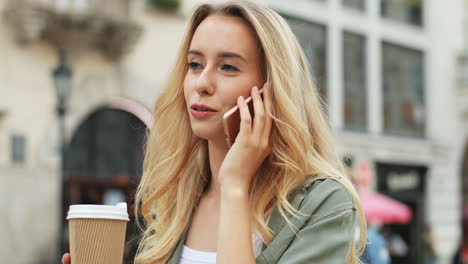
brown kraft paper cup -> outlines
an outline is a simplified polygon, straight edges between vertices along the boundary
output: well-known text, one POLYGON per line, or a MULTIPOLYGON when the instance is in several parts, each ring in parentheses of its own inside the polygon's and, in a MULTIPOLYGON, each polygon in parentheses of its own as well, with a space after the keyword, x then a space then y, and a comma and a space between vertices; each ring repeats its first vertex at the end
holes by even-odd
MULTIPOLYGON (((82 214, 76 214, 72 217, 68 216, 69 224, 69 231, 71 262, 73 264, 122 264, 124 249, 127 220, 119 219, 110 219, 113 218, 119 218, 105 212, 101 211, 104 215, 98 216, 82 214), (91 218, 93 217, 108 217, 106 218, 91 218)), ((94 211, 107 207, 116 207, 118 206, 92 205, 94 211)), ((82 207, 84 205, 77 205, 82 207)))

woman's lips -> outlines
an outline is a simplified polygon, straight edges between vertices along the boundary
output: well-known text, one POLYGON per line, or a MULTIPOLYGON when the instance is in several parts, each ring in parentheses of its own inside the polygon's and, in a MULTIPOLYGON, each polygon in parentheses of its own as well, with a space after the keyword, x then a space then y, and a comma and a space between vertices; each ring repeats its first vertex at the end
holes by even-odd
POLYGON ((214 114, 217 112, 211 111, 202 111, 196 110, 192 108, 191 111, 192 115, 197 118, 203 118, 214 114))
POLYGON ((210 107, 202 104, 194 104, 192 105, 191 106, 191 112, 193 116, 199 118, 203 118, 213 114, 217 112, 217 111, 210 107))

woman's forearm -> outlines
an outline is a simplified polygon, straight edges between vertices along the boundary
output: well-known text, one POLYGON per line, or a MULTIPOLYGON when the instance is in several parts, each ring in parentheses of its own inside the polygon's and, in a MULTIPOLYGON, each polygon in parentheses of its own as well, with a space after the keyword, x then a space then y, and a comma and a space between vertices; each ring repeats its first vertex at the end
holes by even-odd
POLYGON ((249 207, 249 198, 248 191, 243 189, 225 185, 221 193, 220 215, 219 222, 217 256, 217 263, 220 264, 240 263, 251 264, 255 263, 255 259, 253 250, 252 237, 251 219, 249 207))

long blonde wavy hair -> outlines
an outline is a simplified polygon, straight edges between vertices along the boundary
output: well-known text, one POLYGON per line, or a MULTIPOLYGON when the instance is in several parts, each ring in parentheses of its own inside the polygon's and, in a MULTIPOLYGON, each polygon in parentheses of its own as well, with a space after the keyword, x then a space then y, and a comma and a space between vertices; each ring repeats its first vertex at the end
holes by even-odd
POLYGON ((269 76, 272 89, 272 111, 273 125, 271 133, 272 153, 263 163, 254 179, 251 188, 251 213, 254 226, 261 234, 267 246, 275 236, 267 226, 266 219, 276 207, 284 218, 301 214, 292 207, 288 199, 293 191, 315 178, 310 176, 320 174, 337 181, 343 185, 352 196, 357 209, 361 233, 359 242, 357 246, 352 242, 346 263, 359 263, 358 256, 364 250, 366 235, 366 225, 358 195, 350 181, 345 175, 340 159, 335 150, 331 134, 323 110, 323 106, 312 80, 307 59, 298 41, 285 20, 271 9, 248 1, 234 1, 217 6, 202 5, 196 9, 191 19, 180 49, 176 63, 165 88, 157 100, 154 109, 154 125, 148 136, 143 167, 143 175, 137 190, 135 200, 135 213, 139 228, 138 216, 143 216, 145 226, 135 260, 135 264, 147 264, 166 263, 187 227, 198 201, 210 179, 210 170, 207 141, 196 136, 192 131, 183 91, 183 81, 188 70, 187 61, 188 52, 194 32, 204 19, 213 14, 240 17, 255 32, 263 57, 264 72, 269 76))

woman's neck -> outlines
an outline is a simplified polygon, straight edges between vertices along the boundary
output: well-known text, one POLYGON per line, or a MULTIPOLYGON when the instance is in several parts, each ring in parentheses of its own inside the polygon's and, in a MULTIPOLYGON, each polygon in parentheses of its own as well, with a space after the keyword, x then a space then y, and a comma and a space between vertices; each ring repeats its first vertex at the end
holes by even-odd
POLYGON ((221 193, 221 180, 219 177, 219 170, 226 155, 229 149, 224 140, 208 140, 208 145, 209 161, 211 173, 211 177, 205 196, 218 199, 221 193))

